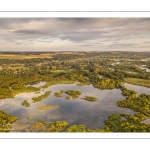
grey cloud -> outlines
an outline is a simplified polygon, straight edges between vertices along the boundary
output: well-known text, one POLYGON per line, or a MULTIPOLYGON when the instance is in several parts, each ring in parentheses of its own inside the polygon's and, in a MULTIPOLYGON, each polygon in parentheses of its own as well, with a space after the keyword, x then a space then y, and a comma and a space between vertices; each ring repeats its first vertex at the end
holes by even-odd
POLYGON ((144 43, 149 43, 150 35, 150 18, 0 18, 0 41, 11 43, 15 43, 16 45, 23 44, 19 41, 23 41, 27 44, 34 42, 34 43, 41 42, 45 42, 45 44, 49 42, 53 42, 54 40, 58 39, 62 41, 67 40, 72 43, 77 44, 83 47, 92 45, 96 47, 97 46, 103 46, 100 44, 107 43, 115 43, 108 46, 115 48, 126 47, 126 48, 135 46, 132 44, 119 44, 121 40, 141 38, 147 38, 145 42, 141 41, 144 43), (82 43, 87 42, 87 45, 82 43))
POLYGON ((14 43, 17 45, 24 44, 24 42, 16 42, 18 43, 14 43))
POLYGON ((15 33, 26 34, 44 34, 40 31, 36 30, 16 30, 18 31, 14 31, 15 33))

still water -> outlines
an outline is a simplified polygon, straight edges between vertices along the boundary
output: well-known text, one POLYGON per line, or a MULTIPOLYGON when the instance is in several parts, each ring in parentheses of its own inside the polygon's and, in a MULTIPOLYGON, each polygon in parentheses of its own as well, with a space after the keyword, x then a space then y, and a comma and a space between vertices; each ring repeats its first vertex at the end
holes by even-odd
MULTIPOLYGON (((86 127, 92 129, 96 128, 103 127, 105 123, 104 121, 107 119, 110 114, 123 112, 129 114, 133 114, 134 112, 127 108, 121 108, 116 105, 117 101, 126 98, 121 95, 121 89, 105 90, 95 89, 92 85, 88 85, 80 87, 76 86, 76 83, 73 84, 66 84, 54 85, 47 88, 46 89, 42 89, 40 93, 36 94, 34 92, 28 93, 23 93, 16 95, 16 97, 12 99, 11 98, 2 100, 0 100, 0 110, 4 110, 8 114, 17 116, 18 119, 13 125, 14 132, 30 132, 33 124, 39 121, 51 122, 58 120, 63 121, 67 121, 70 125, 75 124, 82 124, 88 126, 86 127), (78 90, 82 92, 78 99, 73 99, 67 100, 65 92, 61 97, 55 97, 53 93, 58 92, 61 90, 70 90, 70 89, 74 90, 78 90), (36 97, 40 95, 44 94, 44 92, 49 90, 53 92, 47 97, 40 102, 34 103, 32 101, 32 97, 36 97), (42 106, 46 106, 47 105, 57 105, 61 107, 57 108, 54 108, 46 110, 38 110, 38 108, 42 106), (84 96, 93 96, 98 98, 98 100, 94 102, 87 101, 82 99, 84 96), (22 101, 26 100, 30 103, 30 107, 26 107, 22 106, 22 101)), ((134 88, 139 86, 128 84, 126 82, 125 86, 133 90, 137 90, 134 88)), ((145 93, 145 87, 144 87, 140 87, 140 92, 144 92, 145 93), (142 88, 144 88, 144 90, 142 91, 142 88)))

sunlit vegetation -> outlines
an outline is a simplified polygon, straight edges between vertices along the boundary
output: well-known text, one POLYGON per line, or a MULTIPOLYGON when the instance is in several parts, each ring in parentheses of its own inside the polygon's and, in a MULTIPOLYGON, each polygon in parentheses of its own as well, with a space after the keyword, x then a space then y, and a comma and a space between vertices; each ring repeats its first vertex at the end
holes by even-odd
POLYGON ((140 94, 142 95, 138 96, 135 94, 131 94, 133 95, 129 95, 125 100, 121 100, 117 102, 117 105, 120 107, 129 108, 137 112, 140 112, 141 114, 145 114, 144 115, 149 117, 150 115, 150 95, 140 94))
POLYGON ((66 96, 66 99, 69 100, 71 99, 71 96, 67 95, 69 96, 66 96))
POLYGON ((82 99, 93 102, 97 100, 97 98, 92 96, 85 96, 84 98, 80 98, 82 99))
POLYGON ((7 114, 2 110, 0 110, 0 132, 9 132, 14 129, 12 129, 12 125, 17 119, 17 117, 7 114))
POLYGON ((28 103, 25 99, 22 103, 22 105, 26 107, 30 107, 30 103, 28 103))
POLYGON ((111 114, 113 115, 110 115, 106 121, 106 124, 104 129, 106 130, 107 128, 107 132, 150 132, 150 125, 148 124, 141 123, 141 120, 145 119, 145 116, 144 116, 140 114, 131 115, 121 114, 120 115, 116 114, 111 114))
POLYGON ((79 97, 78 96, 82 94, 80 91, 71 90, 67 90, 64 92, 70 96, 75 99, 79 97))
MULTIPOLYGON (((126 98, 123 100, 119 100, 116 104, 120 107, 128 108, 135 111, 133 112, 137 113, 133 115, 121 114, 114 114, 110 115, 106 121, 104 128, 91 129, 87 129, 85 125, 73 125, 69 127, 69 123, 62 121, 58 121, 50 123, 40 122, 32 126, 36 131, 47 132, 150 132, 150 125, 142 123, 141 122, 150 116, 150 95, 145 95, 144 93, 138 96, 137 92, 133 90, 129 90, 123 86, 123 83, 126 82, 137 85, 148 87, 150 87, 150 73, 143 70, 138 66, 144 65, 148 68, 150 68, 149 57, 150 59, 150 53, 140 52, 139 53, 133 52, 53 52, 49 53, 39 52, 28 52, 23 53, 9 52, 2 52, 0 55, 0 99, 13 98, 19 93, 30 92, 38 93, 45 88, 53 85, 60 84, 68 84, 77 83, 76 86, 92 85, 96 88, 104 90, 105 89, 110 89, 119 88, 122 90, 122 94, 126 98), (41 80, 47 83, 42 86, 37 88, 32 86, 25 86, 40 82, 41 80)), ((0 110, 1 124, 4 124, 0 128, 0 132, 9 132, 11 128, 10 125, 5 125, 10 123, 12 123, 18 119, 14 116, 10 116, 1 111, 0 110)), ((66 99, 77 98, 82 94, 80 91, 70 90, 64 91, 62 90, 53 94, 57 97, 61 97, 63 93, 67 94, 66 99)), ((39 102, 50 95, 51 91, 47 91, 42 95, 32 98, 33 102, 39 102)), ((43 106, 38 109, 41 110, 46 110, 52 108, 59 108, 59 106, 43 106)), ((98 99, 91 96, 87 96, 83 99, 94 102, 98 99)), ((26 100, 21 104, 24 106, 29 107, 30 105, 26 100)))
POLYGON ((125 82, 137 85, 141 86, 150 87, 150 80, 143 79, 131 78, 125 78, 124 80, 125 82))
POLYGON ((51 93, 51 91, 46 91, 44 94, 37 97, 33 97, 32 99, 34 102, 38 102, 45 98, 47 98, 51 93))
POLYGON ((62 90, 59 92, 54 93, 55 96, 57 97, 61 97, 64 92, 64 90, 62 90))
POLYGON ((51 58, 52 57, 48 54, 46 54, 42 55, 44 54, 38 55, 32 55, 18 54, 19 55, 13 54, 0 54, 0 59, 26 59, 39 58, 45 58, 43 57, 47 58, 51 58))
POLYGON ((45 124, 42 122, 38 122, 32 126, 34 127, 32 128, 37 129, 39 128, 43 125, 45 124))
POLYGON ((59 106, 53 106, 47 105, 49 106, 43 106, 38 108, 38 110, 46 110, 52 108, 59 108, 59 106))
POLYGON ((87 130, 85 125, 73 125, 69 127, 68 127, 66 131, 67 132, 86 132, 86 130, 87 130))
POLYGON ((36 131, 49 132, 60 132, 64 130, 69 124, 68 122, 64 121, 57 121, 48 123, 43 122, 39 122, 33 125, 33 129, 36 129, 36 131))

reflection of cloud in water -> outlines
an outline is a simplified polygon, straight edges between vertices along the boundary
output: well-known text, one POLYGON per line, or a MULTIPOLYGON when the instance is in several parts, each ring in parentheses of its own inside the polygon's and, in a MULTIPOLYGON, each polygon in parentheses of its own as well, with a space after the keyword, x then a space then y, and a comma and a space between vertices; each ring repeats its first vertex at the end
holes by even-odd
POLYGON ((148 94, 146 95, 150 95, 150 88, 145 87, 131 84, 127 83, 124 83, 124 85, 127 89, 131 90, 135 90, 138 94, 139 95, 143 93, 148 94))
POLYGON ((116 102, 121 99, 125 99, 124 98, 121 94, 121 90, 119 89, 107 90, 103 90, 95 89, 92 85, 77 87, 76 84, 60 84, 62 85, 57 85, 51 86, 45 89, 41 93, 37 94, 33 93, 34 92, 29 93, 25 93, 19 94, 13 99, 9 99, 5 101, 5 105, 0 105, 0 109, 4 108, 4 109, 7 113, 12 114, 18 117, 18 119, 15 123, 24 124, 22 123, 33 125, 33 123, 40 121, 50 122, 53 121, 60 120, 69 122, 69 124, 83 124, 87 126, 89 128, 95 128, 100 127, 104 125, 104 120, 106 120, 109 115, 113 113, 119 113, 123 112, 130 113, 130 109, 121 108, 117 107, 116 102), (63 94, 62 97, 55 97, 53 93, 58 92, 62 89, 63 90, 78 90, 82 92, 82 94, 77 99, 73 99, 67 100, 66 98, 66 94, 63 94), (49 90, 53 92, 48 97, 44 99, 40 102, 34 103, 32 103, 32 97, 36 97, 43 94, 44 92, 49 90), (94 96, 98 98, 98 100, 94 102, 87 101, 79 98, 83 98, 85 96, 94 96), (61 106, 58 108, 53 108, 45 110, 38 110, 38 108, 42 106, 46 106, 47 105, 57 106, 55 105, 61 106), (30 107, 27 108, 21 105, 24 100, 26 100, 30 103, 30 107), (16 109, 13 108, 17 105, 20 105, 20 107, 16 109), (25 118, 27 119, 22 119, 25 118))

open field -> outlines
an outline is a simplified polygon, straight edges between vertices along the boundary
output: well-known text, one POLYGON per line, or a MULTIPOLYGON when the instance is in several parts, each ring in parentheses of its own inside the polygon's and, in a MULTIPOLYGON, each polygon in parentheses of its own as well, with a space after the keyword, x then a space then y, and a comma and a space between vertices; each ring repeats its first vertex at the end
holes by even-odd
POLYGON ((137 85, 148 87, 150 87, 150 80, 143 79, 131 78, 124 78, 124 80, 125 82, 137 85))
POLYGON ((52 58, 52 56, 48 54, 32 55, 24 55, 16 54, 18 55, 14 54, 0 54, 0 59, 26 59, 39 58, 52 58))

